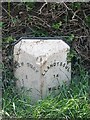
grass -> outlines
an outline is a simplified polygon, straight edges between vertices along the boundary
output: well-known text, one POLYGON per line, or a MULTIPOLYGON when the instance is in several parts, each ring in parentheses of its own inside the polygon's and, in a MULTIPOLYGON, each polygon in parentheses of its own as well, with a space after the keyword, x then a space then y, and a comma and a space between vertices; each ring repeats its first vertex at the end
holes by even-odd
POLYGON ((77 76, 75 75, 72 80, 69 87, 65 85, 64 85, 61 87, 59 95, 55 97, 54 98, 50 96, 43 100, 38 101, 35 105, 32 105, 30 102, 30 96, 29 98, 26 94, 26 91, 22 91, 18 93, 16 88, 10 86, 6 88, 3 94, 3 106, 2 113, 4 117, 15 118, 24 118, 41 119, 49 118, 56 119, 62 118, 65 119, 72 119, 83 118, 87 119, 90 118, 90 108, 89 91, 89 83, 88 85, 89 80, 89 76, 87 72, 82 68, 78 66, 78 70, 79 74, 77 76))

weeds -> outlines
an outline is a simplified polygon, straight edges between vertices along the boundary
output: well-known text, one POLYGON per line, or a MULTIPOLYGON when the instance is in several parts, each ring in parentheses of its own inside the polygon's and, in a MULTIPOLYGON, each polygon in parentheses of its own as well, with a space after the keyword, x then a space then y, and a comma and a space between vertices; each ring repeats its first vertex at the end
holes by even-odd
POLYGON ((21 118, 35 118, 39 119, 50 118, 58 119, 59 118, 69 119, 86 118, 90 118, 90 109, 89 92, 89 86, 88 82, 90 78, 89 77, 87 72, 85 72, 85 70, 78 66, 79 74, 80 75, 75 76, 71 82, 69 87, 65 85, 64 85, 61 87, 59 95, 55 97, 54 98, 50 96, 43 100, 39 100, 35 105, 32 105, 30 102, 30 98, 24 93, 26 93, 25 91, 17 92, 17 90, 14 86, 13 88, 9 87, 6 89, 3 95, 3 111, 2 109, 3 114, 7 117, 9 117, 14 118, 12 117, 21 118))
POLYGON ((86 63, 90 61, 89 56, 90 47, 89 45, 89 41, 87 37, 89 34, 90 18, 88 13, 89 9, 89 5, 88 3, 84 5, 84 3, 66 3, 58 4, 50 3, 42 4, 39 6, 37 2, 37 9, 35 8, 36 3, 27 3, 25 1, 23 5, 15 3, 14 4, 9 2, 9 0, 8 0, 8 4, 6 6, 2 6, 3 14, 3 20, 0 24, 0 28, 3 27, 2 33, 3 33, 4 40, 3 38, 3 44, 5 43, 7 44, 3 45, 3 58, 4 65, 0 67, 2 67, 3 71, 3 85, 2 112, 3 118, 23 118, 42 119, 46 118, 59 119, 78 119, 76 118, 86 119, 90 118, 90 85, 90 76, 81 64, 83 58, 83 63, 86 63), (66 42, 72 47, 71 54, 68 55, 70 61, 71 58, 72 60, 72 80, 69 86, 64 85, 60 88, 60 92, 59 95, 54 97, 50 96, 43 100, 40 100, 34 105, 31 104, 31 100, 27 93, 27 91, 21 90, 23 91, 18 91, 18 90, 15 86, 16 78, 14 78, 13 72, 11 66, 12 68, 12 61, 11 63, 12 58, 10 50, 11 50, 9 44, 12 43, 17 36, 18 35, 19 37, 23 35, 24 36, 28 34, 30 36, 64 36, 69 36, 66 38, 66 42), (21 11, 16 13, 15 12, 16 10, 21 11), (89 61, 86 61, 86 57, 87 59, 89 61), (12 5, 13 7, 10 6, 12 5), (21 8, 22 5, 22 10, 21 8), (8 50, 9 47, 9 52, 8 50), (85 51, 84 53, 82 52, 85 51))

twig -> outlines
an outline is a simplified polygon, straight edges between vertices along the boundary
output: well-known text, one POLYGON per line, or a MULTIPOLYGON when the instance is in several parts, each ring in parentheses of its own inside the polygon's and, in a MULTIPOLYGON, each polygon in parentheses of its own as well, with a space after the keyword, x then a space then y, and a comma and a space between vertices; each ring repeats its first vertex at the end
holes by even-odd
POLYGON ((39 14, 41 14, 42 10, 47 3, 47 1, 45 0, 45 2, 39 10, 39 14))
POLYGON ((30 17, 35 18, 39 20, 43 23, 45 23, 43 24, 50 28, 52 27, 40 18, 39 17, 30 15, 30 17))
POLYGON ((5 8, 1 6, 4 11, 8 14, 12 21, 15 26, 15 23, 13 21, 13 17, 7 12, 5 8))
POLYGON ((88 28, 90 28, 86 25, 85 21, 84 21, 77 15, 76 14, 76 13, 63 2, 64 6, 69 10, 71 10, 74 15, 75 18, 75 15, 78 19, 82 21, 83 25, 84 25, 88 28))
POLYGON ((74 19, 76 15, 79 11, 78 9, 77 11, 75 11, 72 17, 72 19, 74 19))
POLYGON ((84 54, 83 54, 79 51, 77 47, 75 47, 76 52, 84 58, 84 60, 86 60, 90 61, 90 57, 88 57, 84 54))

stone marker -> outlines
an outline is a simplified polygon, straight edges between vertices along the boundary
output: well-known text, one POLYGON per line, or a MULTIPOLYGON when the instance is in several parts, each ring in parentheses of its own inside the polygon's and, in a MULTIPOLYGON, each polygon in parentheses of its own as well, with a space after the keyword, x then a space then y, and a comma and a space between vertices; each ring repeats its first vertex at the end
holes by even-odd
POLYGON ((36 39, 30 38, 32 39, 26 38, 28 39, 22 38, 14 47, 14 60, 16 67, 14 72, 17 79, 17 86, 20 88, 24 87, 26 89, 31 91, 30 93, 31 99, 32 101, 36 101, 40 99, 42 99, 51 94, 51 93, 58 94, 60 87, 63 83, 67 83, 68 84, 71 78, 71 63, 67 63, 67 54, 70 50, 70 47, 63 41, 59 39, 53 39, 55 38, 49 39, 43 39, 45 38, 40 39, 36 39))

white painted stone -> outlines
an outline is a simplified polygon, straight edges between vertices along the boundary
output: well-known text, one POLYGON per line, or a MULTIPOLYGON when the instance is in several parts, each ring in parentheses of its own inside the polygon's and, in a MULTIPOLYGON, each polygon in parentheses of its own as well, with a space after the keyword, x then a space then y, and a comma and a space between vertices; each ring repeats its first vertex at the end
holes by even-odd
POLYGON ((42 98, 44 98, 53 92, 54 94, 58 94, 60 86, 65 82, 68 84, 71 79, 71 63, 67 63, 67 53, 69 52, 70 48, 66 43, 61 40, 57 39, 50 39, 46 40, 38 39, 22 39, 21 41, 17 43, 14 47, 14 62, 17 64, 15 70, 15 75, 18 80, 17 81, 17 85, 19 88, 24 87, 28 90, 31 90, 30 94, 32 101, 36 101, 42 98))

